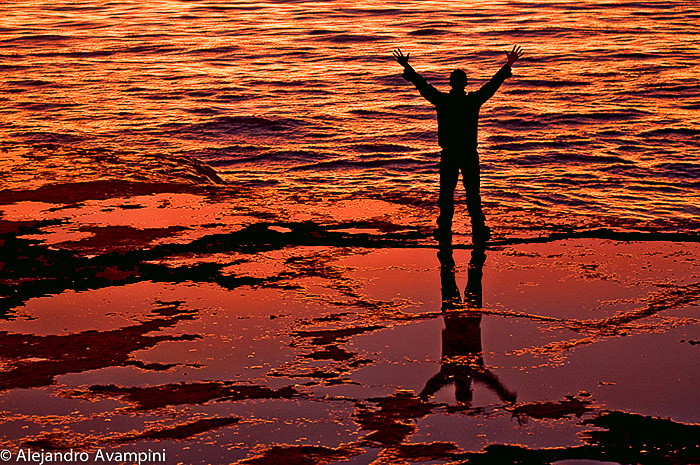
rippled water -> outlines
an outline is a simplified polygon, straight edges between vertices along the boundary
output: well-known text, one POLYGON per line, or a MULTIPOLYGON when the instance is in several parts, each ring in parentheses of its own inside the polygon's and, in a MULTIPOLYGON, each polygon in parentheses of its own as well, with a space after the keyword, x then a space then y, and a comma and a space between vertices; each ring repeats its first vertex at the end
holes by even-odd
POLYGON ((5 141, 99 148, 142 154, 187 154, 208 162, 229 183, 330 196, 377 197, 434 207, 439 156, 434 111, 400 75, 401 68, 390 58, 394 46, 411 53, 413 66, 443 90, 452 68, 466 68, 473 88, 487 80, 504 62, 504 51, 516 42, 527 52, 514 68, 514 75, 482 110, 480 137, 484 199, 491 221, 505 229, 594 226, 693 231, 699 228, 700 92, 697 85, 697 64, 700 60, 700 15, 695 2, 498 2, 428 1, 296 2, 163 1, 65 2, 20 1, 0 5, 0 69, 2 73, 0 137, 5 141))

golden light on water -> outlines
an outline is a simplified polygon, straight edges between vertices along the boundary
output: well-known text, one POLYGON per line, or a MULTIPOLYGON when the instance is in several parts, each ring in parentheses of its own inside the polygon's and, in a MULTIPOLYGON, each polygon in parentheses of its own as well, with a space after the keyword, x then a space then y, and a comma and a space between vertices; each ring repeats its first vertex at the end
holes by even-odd
POLYGON ((698 128, 700 124, 696 70, 700 47, 691 1, 656 4, 583 1, 573 7, 559 2, 228 2, 213 0, 51 4, 25 1, 0 6, 0 244, 4 247, 0 264, 0 448, 95 451, 166 447, 172 463, 385 463, 503 461, 499 450, 544 463, 572 460, 654 463, 681 459, 678 451, 696 451, 700 405, 695 398, 698 327, 698 128), (494 236, 486 251, 474 250, 462 190, 458 190, 453 252, 437 251, 434 237, 439 159, 434 110, 402 76, 391 50, 411 52, 411 64, 439 89, 447 91, 450 70, 464 68, 474 91, 497 71, 514 43, 526 51, 499 92, 482 108, 479 133, 483 204, 494 236))

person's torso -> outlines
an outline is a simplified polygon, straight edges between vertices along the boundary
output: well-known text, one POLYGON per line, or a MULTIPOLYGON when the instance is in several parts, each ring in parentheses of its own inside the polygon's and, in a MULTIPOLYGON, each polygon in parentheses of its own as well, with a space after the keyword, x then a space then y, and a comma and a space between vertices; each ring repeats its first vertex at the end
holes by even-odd
POLYGON ((472 92, 459 94, 449 93, 441 93, 440 99, 435 103, 438 121, 438 131, 439 145, 444 148, 476 148, 477 143, 478 123, 480 105, 472 92))

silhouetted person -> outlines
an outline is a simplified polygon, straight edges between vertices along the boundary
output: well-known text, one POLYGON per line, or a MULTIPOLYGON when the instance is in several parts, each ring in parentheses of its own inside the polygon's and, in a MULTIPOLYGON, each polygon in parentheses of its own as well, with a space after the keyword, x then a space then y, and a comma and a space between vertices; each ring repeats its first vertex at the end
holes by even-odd
POLYGON ((480 326, 481 314, 469 310, 482 308, 482 280, 485 255, 483 248, 474 248, 468 267, 468 279, 463 302, 456 282, 454 263, 451 248, 444 247, 438 254, 441 264, 441 279, 442 309, 444 313, 445 328, 442 333, 442 354, 440 371, 427 382, 419 397, 424 399, 433 395, 446 385, 454 383, 456 400, 469 406, 472 399, 472 380, 481 382, 498 395, 502 401, 510 403, 515 402, 516 394, 508 390, 492 372, 484 366, 480 326))
POLYGON ((414 84, 422 96, 436 107, 438 123, 438 141, 442 149, 440 165, 440 190, 438 203, 440 210, 435 237, 442 245, 450 244, 452 237, 452 221, 454 213, 454 191, 457 185, 459 173, 461 170, 465 190, 468 211, 471 218, 473 243, 482 243, 490 238, 490 228, 485 225, 485 217, 481 207, 480 188, 480 172, 477 148, 477 133, 479 110, 486 101, 493 96, 505 79, 511 76, 511 67, 522 55, 522 49, 518 46, 514 46, 512 52, 506 52, 507 62, 492 78, 477 91, 465 93, 465 88, 468 83, 466 73, 459 69, 453 71, 450 76, 451 89, 449 93, 440 92, 431 85, 408 64, 410 53, 405 55, 399 49, 394 52, 394 59, 404 67, 403 77, 414 84))

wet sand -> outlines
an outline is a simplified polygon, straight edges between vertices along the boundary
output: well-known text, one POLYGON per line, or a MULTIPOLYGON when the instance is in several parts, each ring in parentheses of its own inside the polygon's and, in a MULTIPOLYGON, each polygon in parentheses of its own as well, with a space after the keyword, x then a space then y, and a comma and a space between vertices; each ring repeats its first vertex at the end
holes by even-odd
POLYGON ((425 226, 395 212, 403 207, 377 200, 348 200, 309 210, 303 200, 261 198, 255 190, 217 184, 211 173, 193 171, 191 183, 156 182, 140 179, 88 179, 80 183, 50 183, 0 192, 0 232, 3 248, 0 335, 0 428, 3 448, 54 451, 167 451, 168 463, 312 464, 489 463, 699 463, 700 404, 695 390, 700 381, 697 363, 700 347, 700 246, 697 235, 586 231, 540 237, 498 238, 484 251, 472 250, 468 240, 459 242, 452 254, 436 250, 425 226))

